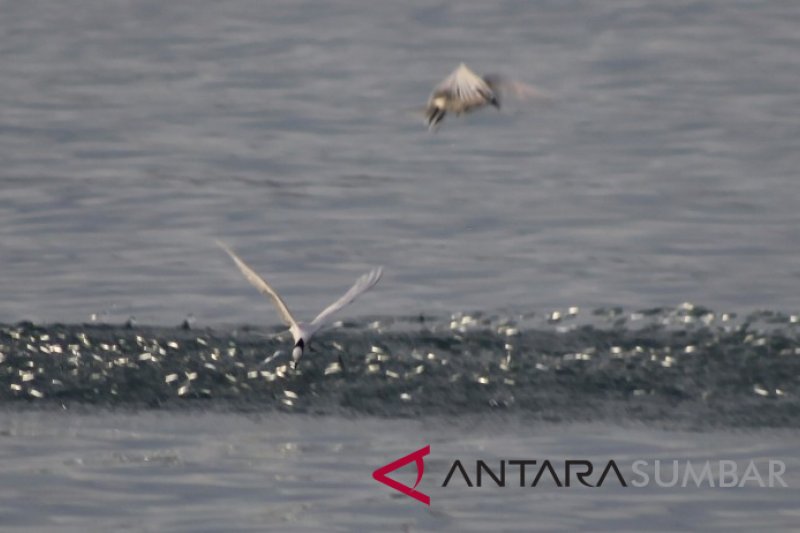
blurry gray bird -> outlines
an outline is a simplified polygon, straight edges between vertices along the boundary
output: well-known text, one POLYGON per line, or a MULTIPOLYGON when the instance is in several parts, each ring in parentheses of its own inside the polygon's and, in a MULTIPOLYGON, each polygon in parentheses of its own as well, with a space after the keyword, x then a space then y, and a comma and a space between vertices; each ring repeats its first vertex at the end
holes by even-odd
POLYGON ((495 75, 478 76, 462 62, 445 80, 435 87, 429 99, 425 110, 425 114, 429 129, 434 130, 449 111, 457 115, 490 105, 500 109, 500 92, 508 92, 519 98, 525 98, 535 96, 545 96, 541 92, 529 85, 511 80, 495 75))
POLYGON ((262 293, 271 298, 283 321, 287 325, 295 343, 292 352, 293 363, 297 362, 303 354, 312 336, 329 320, 332 315, 347 305, 360 295, 371 288, 380 280, 383 268, 379 267, 360 277, 355 283, 344 295, 321 312, 310 323, 300 322, 295 319, 282 299, 270 285, 254 271, 226 245, 220 241, 216 241, 218 245, 230 256, 246 279, 262 293))

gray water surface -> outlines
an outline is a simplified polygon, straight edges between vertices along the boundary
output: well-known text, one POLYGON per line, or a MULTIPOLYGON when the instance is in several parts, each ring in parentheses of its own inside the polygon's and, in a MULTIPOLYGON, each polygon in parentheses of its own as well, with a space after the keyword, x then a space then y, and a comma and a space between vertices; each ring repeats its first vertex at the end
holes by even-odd
POLYGON ((560 0, 483 2, 260 1, 0 0, 0 324, 62 322, 68 326, 4 326, 0 359, 4 405, 0 417, 0 527, 5 531, 458 531, 521 530, 797 531, 798 471, 796 333, 800 272, 800 149, 800 4, 793 0, 755 1, 560 0), (511 456, 759 461, 785 460, 788 489, 605 490, 443 489, 436 484, 452 457, 497 459, 511 456), (207 325, 278 324, 277 316, 212 241, 221 237, 278 287, 298 316, 314 315, 371 265, 385 264, 386 278, 342 317, 358 320, 320 336, 316 359, 286 380, 264 359, 288 341, 205 331, 207 325), (552 97, 445 120, 440 132, 430 134, 418 112, 433 86, 463 61, 480 73, 502 73, 534 84, 552 97), (372 470, 429 442, 433 450, 421 488, 434 498, 430 509, 371 480, 372 470), (628 322, 587 337, 568 322, 542 331, 521 320, 573 306, 586 311, 623 305, 628 322), (287 399, 296 388, 296 410, 314 413, 314 402, 331 406, 326 417, 270 412, 248 416, 207 398, 253 397, 250 413, 287 399), (667 317, 680 317, 686 300, 713 309, 680 327, 670 321, 638 333, 632 321, 638 310, 664 307, 667 317), (619 398, 603 423, 547 422, 549 414, 607 402, 619 398), (440 328, 402 336, 380 328, 423 313, 440 328), (126 407, 151 400, 152 411, 109 412, 79 402, 104 404, 119 396, 126 407), (341 351, 358 379, 324 372, 341 351), (728 325, 728 311, 744 317, 764 307, 765 323, 728 325), (198 329, 178 334, 173 328, 191 314, 198 329), (121 328, 130 316, 161 331, 121 328), (211 353, 232 338, 244 353, 211 353), (158 409, 159 401, 180 406, 185 400, 200 409, 158 409), (143 359, 145 339, 162 351, 143 359), (116 327, 80 326, 93 319, 116 327), (86 330, 92 345, 72 339, 86 330))
MULTIPOLYGON (((595 424, 571 425, 527 424, 524 420, 434 419, 399 421, 359 419, 203 414, 150 413, 132 416, 119 413, 61 416, 57 413, 0 414, 0 469, 0 517, 4 531, 157 531, 161 532, 274 531, 471 531, 796 531, 800 516, 797 510, 800 459, 796 431, 682 433, 595 424), (769 459, 784 461, 786 487, 761 488, 752 482, 740 488, 628 486, 608 482, 597 488, 575 486, 558 488, 547 483, 521 489, 514 475, 503 489, 491 486, 467 488, 461 480, 441 487, 451 463, 457 459, 471 465, 480 458, 495 468, 501 458, 548 459, 555 462, 578 458, 602 465, 613 459, 623 466, 639 459, 703 463, 723 459, 737 462, 741 473, 752 459, 762 470, 769 459), (427 444, 432 448, 419 489, 431 497, 430 508, 372 480, 372 471, 427 444)), ((391 475, 403 483, 414 484, 413 466, 391 475)))
POLYGON ((176 324, 192 313, 200 323, 277 323, 270 307, 242 280, 212 239, 223 238, 281 289, 298 315, 314 314, 370 265, 386 265, 386 279, 350 312, 362 316, 477 309, 676 305, 686 299, 722 310, 797 309, 800 272, 799 200, 800 136, 800 7, 795 1, 605 2, 325 2, 289 1, 61 2, 40 0, 0 4, 0 321, 124 320, 134 314, 141 323, 176 324), (461 118, 448 117, 439 133, 430 134, 414 110, 423 105, 432 86, 463 60, 479 72, 500 72, 537 85, 553 97, 548 101, 516 102, 461 118))

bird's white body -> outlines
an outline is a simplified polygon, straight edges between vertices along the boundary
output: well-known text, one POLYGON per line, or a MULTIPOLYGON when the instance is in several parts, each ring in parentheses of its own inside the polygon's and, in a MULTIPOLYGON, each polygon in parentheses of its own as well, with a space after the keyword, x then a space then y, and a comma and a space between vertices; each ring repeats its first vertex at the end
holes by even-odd
POLYGON ((476 74, 462 62, 448 77, 435 87, 429 98, 426 108, 426 115, 430 129, 437 126, 448 111, 455 114, 466 113, 489 104, 499 107, 499 101, 493 88, 481 77, 476 74))
POLYGON ((379 267, 360 277, 352 287, 341 297, 326 308, 310 322, 297 322, 285 303, 273 288, 240 258, 224 243, 217 241, 218 245, 231 257, 246 279, 261 292, 271 298, 283 321, 288 327, 293 338, 294 344, 292 355, 294 363, 299 360, 313 335, 326 324, 332 315, 353 301, 357 297, 371 288, 379 281, 382 275, 382 268, 379 267))

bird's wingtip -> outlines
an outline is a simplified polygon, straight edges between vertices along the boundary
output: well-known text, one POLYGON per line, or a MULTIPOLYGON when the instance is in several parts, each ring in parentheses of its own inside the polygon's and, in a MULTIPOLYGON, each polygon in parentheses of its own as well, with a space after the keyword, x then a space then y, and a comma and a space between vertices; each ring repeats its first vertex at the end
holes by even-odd
POLYGON ((219 239, 214 239, 215 244, 221 249, 229 255, 231 257, 235 259, 236 255, 233 251, 226 243, 219 239))
POLYGON ((367 275, 368 277, 372 278, 376 281, 379 280, 382 276, 384 271, 384 267, 381 265, 372 269, 367 275))

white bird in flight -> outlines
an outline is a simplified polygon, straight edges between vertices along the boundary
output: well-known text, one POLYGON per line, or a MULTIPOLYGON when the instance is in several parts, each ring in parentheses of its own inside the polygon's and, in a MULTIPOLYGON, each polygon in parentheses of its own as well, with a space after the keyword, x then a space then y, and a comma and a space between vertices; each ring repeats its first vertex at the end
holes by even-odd
POLYGON ((370 289, 380 280, 383 271, 381 266, 361 276, 345 294, 318 314, 310 323, 296 321, 285 303, 273 288, 240 258, 223 242, 217 241, 218 245, 231 257, 247 280, 263 294, 270 297, 279 313, 283 322, 287 325, 295 343, 292 352, 293 363, 296 363, 301 357, 311 338, 329 319, 333 314, 349 304, 360 295, 370 289))
POLYGON ((435 87, 428 100, 425 111, 426 119, 430 130, 435 129, 449 111, 457 115, 469 112, 488 105, 500 108, 500 92, 508 92, 521 99, 537 96, 546 96, 542 92, 527 84, 506 79, 500 76, 494 75, 478 76, 462 62, 448 77, 435 87))

